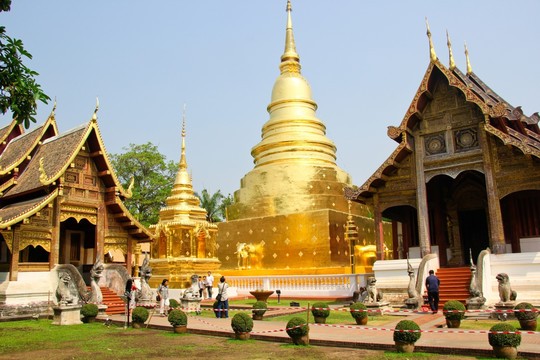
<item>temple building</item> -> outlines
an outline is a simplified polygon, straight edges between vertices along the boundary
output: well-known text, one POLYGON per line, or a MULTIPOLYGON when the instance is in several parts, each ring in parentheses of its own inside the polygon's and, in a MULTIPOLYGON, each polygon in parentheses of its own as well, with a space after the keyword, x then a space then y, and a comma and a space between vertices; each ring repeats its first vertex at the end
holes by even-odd
MULTIPOLYGON (((223 264, 223 273, 228 275, 305 274, 330 274, 350 272, 350 249, 345 237, 345 227, 349 211, 347 201, 343 196, 343 188, 351 185, 351 176, 336 165, 336 146, 326 135, 326 126, 316 115, 317 104, 312 97, 310 85, 301 74, 301 68, 293 34, 290 0, 287 4, 287 20, 284 52, 279 66, 280 74, 273 86, 270 103, 267 108, 271 118, 262 126, 262 139, 251 151, 255 167, 241 179, 241 188, 234 193, 234 204, 227 208, 227 222, 219 223, 217 242, 219 258, 223 264)), ((374 246, 373 222, 366 207, 354 203, 351 211, 359 231, 358 246, 374 246)), ((367 270, 374 260, 366 261, 359 252, 358 264, 366 265, 366 269, 358 268, 360 272, 367 270)), ((391 247, 390 228, 386 227, 388 246, 391 247)))
POLYGON ((160 210, 160 218, 158 223, 149 228, 154 232, 156 240, 151 246, 151 259, 150 264, 153 269, 153 276, 150 280, 150 286, 157 288, 163 279, 169 279, 169 288, 188 288, 191 284, 190 277, 194 274, 205 274, 209 271, 214 271, 220 268, 221 263, 216 256, 216 239, 217 225, 207 221, 207 211, 199 206, 200 200, 194 193, 190 176, 187 170, 185 138, 185 116, 184 114, 182 132, 181 158, 171 194, 166 201, 166 206, 160 210))
POLYGON ((448 37, 449 67, 444 66, 436 56, 428 26, 430 50, 430 63, 410 106, 398 127, 388 127, 388 136, 399 144, 397 148, 367 181, 359 188, 346 188, 346 198, 369 206, 374 213, 377 244, 381 248, 383 236, 379 230, 382 217, 392 220, 394 259, 417 258, 432 253, 438 254, 441 267, 469 264, 470 254, 475 260, 480 252, 489 247, 494 254, 540 251, 540 134, 538 113, 526 117, 520 107, 511 105, 489 87, 472 71, 466 47, 467 68, 465 74, 456 67, 448 37))
POLYGON ((104 259, 104 255, 112 250, 119 251, 123 256, 123 263, 130 273, 134 253, 139 244, 152 241, 152 234, 131 215, 122 202, 131 196, 131 188, 125 190, 119 182, 108 158, 97 124, 97 109, 89 122, 59 135, 53 109, 46 122, 25 133, 23 128, 14 121, 0 130, 0 302, 6 303, 47 300, 50 289, 49 271, 59 264, 73 264, 85 278, 97 258, 104 259))

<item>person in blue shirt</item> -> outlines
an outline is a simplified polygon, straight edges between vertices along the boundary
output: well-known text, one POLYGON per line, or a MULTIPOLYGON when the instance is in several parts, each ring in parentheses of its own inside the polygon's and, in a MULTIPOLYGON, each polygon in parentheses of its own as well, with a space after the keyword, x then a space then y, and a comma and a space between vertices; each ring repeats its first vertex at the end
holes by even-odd
POLYGON ((428 293, 428 301, 433 314, 435 314, 438 312, 439 296, 439 292, 440 280, 434 275, 434 271, 430 269, 429 275, 426 279, 425 283, 428 293))

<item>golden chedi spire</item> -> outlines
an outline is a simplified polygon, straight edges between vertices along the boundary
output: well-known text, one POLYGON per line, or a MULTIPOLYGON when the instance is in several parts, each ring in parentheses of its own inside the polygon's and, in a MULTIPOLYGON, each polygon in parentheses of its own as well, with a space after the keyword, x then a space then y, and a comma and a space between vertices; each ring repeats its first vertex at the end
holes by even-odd
POLYGON ((454 71, 456 67, 451 46, 451 44, 449 36, 448 31, 446 31, 447 39, 447 44, 449 51, 449 69, 452 71, 454 71))
POLYGON ((228 211, 229 219, 290 213, 340 204, 341 210, 346 212, 346 203, 340 199, 333 201, 327 195, 325 205, 312 195, 313 191, 310 187, 316 176, 322 176, 324 171, 329 171, 328 176, 322 181, 335 181, 342 185, 335 184, 336 197, 343 198, 343 184, 350 182, 350 176, 336 166, 336 147, 332 141, 326 137, 326 126, 316 115, 317 104, 312 98, 310 85, 300 72, 301 68, 294 38, 291 13, 292 8, 289 0, 286 7, 287 15, 284 50, 279 67, 280 73, 273 86, 270 103, 267 108, 270 118, 262 127, 262 140, 252 148, 251 154, 254 159, 255 168, 242 179, 241 188, 235 194, 235 204, 228 211))
POLYGON ((467 71, 467 75, 471 75, 472 73, 472 69, 469 58, 469 55, 466 42, 465 43, 465 51, 466 59, 467 71))
POLYGON ((425 21, 426 21, 427 32, 426 33, 429 39, 430 55, 430 60, 431 62, 435 62, 437 61, 437 57, 433 44, 431 36, 431 34, 427 17, 426 17, 425 21))
POLYGON ((184 103, 182 129, 181 156, 179 165, 179 169, 176 175, 175 180, 171 194, 166 201, 166 207, 162 208, 160 212, 160 222, 165 223, 173 221, 187 224, 194 222, 206 221, 206 210, 199 206, 200 200, 194 194, 192 183, 190 176, 187 169, 185 137, 186 139, 185 120, 185 110, 186 106, 184 103))

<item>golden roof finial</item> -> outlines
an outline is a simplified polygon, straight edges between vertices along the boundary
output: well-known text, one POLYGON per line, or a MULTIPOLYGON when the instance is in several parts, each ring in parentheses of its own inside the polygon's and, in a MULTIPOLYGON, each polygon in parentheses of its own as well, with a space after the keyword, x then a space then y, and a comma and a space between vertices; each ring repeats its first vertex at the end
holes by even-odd
POLYGON ((127 198, 131 198, 133 194, 132 189, 133 191, 134 184, 134 180, 135 182, 134 176, 131 177, 130 183, 126 192, 128 196, 127 197, 127 198))
POLYGON ((467 48, 466 41, 465 44, 465 51, 467 67, 467 75, 473 74, 472 73, 472 68, 470 63, 468 50, 467 48))
POLYGON ((449 37, 448 30, 446 31, 447 37, 447 43, 449 51, 449 68, 451 71, 455 70, 456 66, 454 59, 452 50, 451 45, 450 39, 449 37))
POLYGON ((100 98, 96 97, 96 107, 95 109, 91 120, 93 121, 97 121, 97 112, 99 109, 99 99, 100 98))
POLYGON ((427 16, 425 20, 426 21, 427 33, 426 33, 429 39, 430 55, 430 61, 432 62, 436 62, 437 60, 437 55, 436 55, 432 40, 429 26, 427 16))
POLYGON ((182 120, 183 118, 182 127, 182 144, 181 151, 180 168, 183 169, 187 169, 187 164, 185 156, 185 138, 186 134, 185 127, 185 119, 186 105, 184 102, 183 111, 183 115, 182 120))
POLYGON ((49 118, 55 119, 55 112, 57 104, 57 100, 55 96, 55 98, 53 108, 50 113, 49 118))
POLYGON ((285 49, 283 54, 281 58, 282 63, 287 61, 291 61, 294 63, 299 63, 299 56, 296 51, 295 43, 294 39, 291 14, 292 8, 290 0, 288 0, 286 9, 287 13, 287 21, 286 34, 285 49))

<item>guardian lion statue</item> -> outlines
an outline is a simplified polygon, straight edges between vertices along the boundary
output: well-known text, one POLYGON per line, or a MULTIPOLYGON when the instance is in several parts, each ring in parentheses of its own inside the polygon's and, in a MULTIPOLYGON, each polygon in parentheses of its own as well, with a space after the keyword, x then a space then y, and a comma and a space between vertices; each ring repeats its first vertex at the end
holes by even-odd
POLYGON ((374 303, 380 301, 382 298, 382 292, 379 292, 376 287, 376 281, 375 277, 371 276, 367 278, 367 296, 365 302, 366 303, 374 303))
POLYGON ((499 283, 498 287, 499 293, 499 295, 501 302, 507 302, 516 300, 517 296, 517 292, 511 289, 511 287, 509 277, 506 273, 499 273, 496 277, 499 283))

